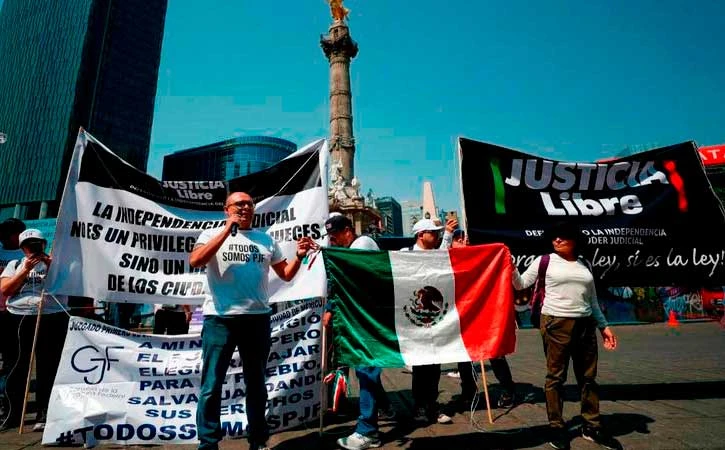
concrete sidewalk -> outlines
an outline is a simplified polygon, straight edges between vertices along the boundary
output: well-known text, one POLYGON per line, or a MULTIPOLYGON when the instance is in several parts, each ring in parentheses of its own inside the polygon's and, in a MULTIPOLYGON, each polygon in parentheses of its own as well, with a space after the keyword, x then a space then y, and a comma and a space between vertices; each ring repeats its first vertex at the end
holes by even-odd
MULTIPOLYGON (((599 377, 603 422, 627 449, 725 449, 725 332, 717 322, 684 324, 675 332, 664 324, 614 327, 621 347, 615 352, 600 351, 599 377)), ((384 423, 381 429, 385 449, 448 449, 549 448, 546 441, 546 413, 542 388, 545 374, 545 366, 540 337, 535 330, 519 330, 518 352, 508 357, 522 402, 509 411, 494 409, 495 424, 488 423, 482 394, 478 411, 455 414, 453 424, 415 428, 409 420, 411 375, 404 370, 394 369, 384 371, 384 383, 400 418, 396 423, 384 423)), ((319 437, 316 425, 274 435, 269 442, 277 450, 337 448, 335 440, 350 433, 355 425, 354 413, 346 417, 330 417, 323 436, 319 437)), ((21 436, 12 430, 0 433, 0 449, 14 450, 40 448, 40 433, 27 432, 21 436)), ((564 413, 570 420, 572 436, 578 436, 578 395, 571 370, 564 413)), ((458 380, 443 374, 440 384, 440 401, 446 403, 459 391, 458 380)), ((486 373, 493 404, 499 393, 497 382, 487 365, 486 373)), ((222 442, 222 449, 248 449, 245 439, 222 442)), ((572 449, 597 449, 596 445, 577 437, 572 442, 572 449)), ((191 450, 196 446, 182 445, 156 446, 168 450, 191 450)), ((149 448, 140 446, 103 445, 102 448, 149 448)), ((351 387, 355 390, 357 386, 353 380, 351 387)))

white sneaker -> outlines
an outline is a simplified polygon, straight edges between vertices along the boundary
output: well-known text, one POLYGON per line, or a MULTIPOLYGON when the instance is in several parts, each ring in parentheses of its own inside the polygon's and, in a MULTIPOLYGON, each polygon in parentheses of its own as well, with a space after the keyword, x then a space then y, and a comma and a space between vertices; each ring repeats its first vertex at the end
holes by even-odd
POLYGON ((370 448, 376 448, 381 447, 382 444, 379 438, 370 436, 365 436, 356 432, 348 436, 337 440, 338 445, 345 449, 352 450, 362 450, 370 448))
POLYGON ((460 379, 460 374, 458 371, 452 371, 454 372, 449 372, 448 371, 447 376, 453 378, 460 379))
POLYGON ((437 418, 437 422, 440 424, 451 424, 453 421, 451 417, 443 413, 439 413, 438 417, 437 418))
POLYGON ((45 422, 36 422, 34 425, 32 430, 35 432, 43 431, 45 427, 45 422))

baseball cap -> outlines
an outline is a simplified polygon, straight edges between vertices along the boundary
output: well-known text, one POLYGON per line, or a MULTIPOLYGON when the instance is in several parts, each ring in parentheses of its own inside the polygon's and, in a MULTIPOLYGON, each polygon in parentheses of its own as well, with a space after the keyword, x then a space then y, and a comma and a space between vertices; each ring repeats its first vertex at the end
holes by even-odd
POLYGON ((19 244, 22 246, 25 241, 33 239, 46 241, 46 240, 41 231, 37 229, 31 229, 33 228, 24 230, 19 236, 19 244))
POLYGON ((325 223, 325 228, 328 233, 333 233, 342 231, 348 227, 352 229, 353 227, 352 221, 348 218, 340 214, 334 214, 336 215, 331 215, 325 223))
POLYGON ((438 231, 443 229, 445 227, 442 225, 438 225, 431 219, 421 219, 413 225, 412 230, 412 234, 416 235, 421 232, 426 231, 438 231))

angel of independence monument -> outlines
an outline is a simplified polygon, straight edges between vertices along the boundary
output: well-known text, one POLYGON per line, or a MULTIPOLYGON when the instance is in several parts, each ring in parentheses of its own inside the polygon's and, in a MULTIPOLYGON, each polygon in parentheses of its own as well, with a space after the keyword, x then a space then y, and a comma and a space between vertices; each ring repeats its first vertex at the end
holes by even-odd
POLYGON ((327 35, 321 36, 321 46, 330 63, 330 146, 331 158, 329 195, 330 211, 340 212, 352 220, 358 234, 367 231, 371 224, 379 228, 381 224, 381 215, 375 208, 372 198, 366 200, 360 192, 361 184, 354 174, 355 140, 353 136, 352 115, 352 101, 350 83, 350 61, 358 54, 358 44, 352 40, 348 26, 345 20, 349 11, 342 5, 342 0, 329 0, 333 20, 327 35))

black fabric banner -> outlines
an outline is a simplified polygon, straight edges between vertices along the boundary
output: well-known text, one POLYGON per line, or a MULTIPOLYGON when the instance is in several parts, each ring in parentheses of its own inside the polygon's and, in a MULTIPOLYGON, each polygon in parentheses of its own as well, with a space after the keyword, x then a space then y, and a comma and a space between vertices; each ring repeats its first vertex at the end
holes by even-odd
POLYGON ((602 284, 612 286, 633 284, 651 286, 692 285, 701 286, 725 284, 725 243, 721 236, 725 230, 725 213, 706 176, 694 141, 661 148, 610 161, 594 163, 563 162, 542 158, 494 145, 461 138, 459 142, 462 190, 467 227, 471 243, 505 242, 510 248, 520 271, 525 269, 537 255, 551 251, 551 244, 544 236, 544 232, 555 223, 568 222, 578 225, 587 242, 582 253, 592 262, 596 276, 602 284))
POLYGON ((89 138, 84 152, 78 181, 91 183, 101 187, 120 189, 140 195, 163 205, 207 211, 221 211, 229 192, 243 191, 249 194, 257 202, 272 196, 293 195, 304 190, 321 186, 318 153, 323 145, 322 141, 307 151, 287 158, 264 170, 226 181, 161 181, 131 166, 122 159, 89 138))

